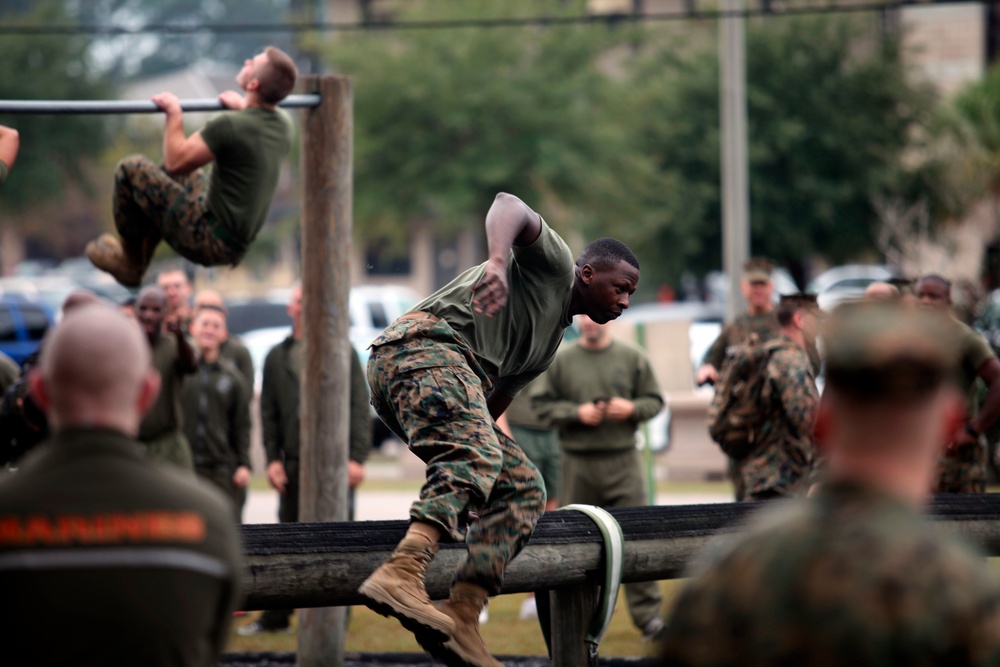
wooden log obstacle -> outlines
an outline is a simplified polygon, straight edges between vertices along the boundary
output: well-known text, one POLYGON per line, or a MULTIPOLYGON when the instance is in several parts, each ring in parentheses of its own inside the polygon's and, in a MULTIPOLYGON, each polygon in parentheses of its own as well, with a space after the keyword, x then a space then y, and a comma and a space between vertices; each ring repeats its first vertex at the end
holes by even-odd
MULTIPOLYGON (((357 588, 390 554, 405 533, 408 521, 386 521, 243 525, 246 558, 245 587, 247 594, 244 610, 362 604, 357 588)), ((528 544, 507 569, 502 594, 532 592, 551 595, 553 664, 558 667, 590 664, 581 637, 593 612, 605 567, 602 535, 593 521, 583 514, 562 510, 544 514, 528 544)), ((719 504, 618 508, 608 510, 621 527, 625 545, 622 566, 623 583, 681 578, 688 564, 717 536, 738 529, 749 515, 765 503, 719 504)), ((951 531, 980 546, 989 556, 1000 556, 1000 495, 937 496, 930 508, 930 515, 943 530, 951 531)), ((433 599, 446 599, 455 570, 466 552, 463 544, 443 544, 427 575, 427 591, 433 599)))

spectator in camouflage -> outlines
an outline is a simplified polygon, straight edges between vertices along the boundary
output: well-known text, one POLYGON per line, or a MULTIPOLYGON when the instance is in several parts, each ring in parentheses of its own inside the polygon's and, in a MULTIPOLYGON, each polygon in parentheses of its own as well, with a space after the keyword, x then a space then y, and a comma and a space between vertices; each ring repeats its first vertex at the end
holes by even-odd
MULTIPOLYGON (((772 298, 774 290, 772 279, 773 264, 765 258, 755 257, 745 263, 740 287, 747 304, 747 312, 737 317, 724 327, 705 355, 695 379, 697 385, 717 382, 728 350, 733 346, 745 344, 753 337, 763 343, 780 336, 781 332, 777 319, 772 298)), ((728 458, 727 472, 733 484, 735 500, 740 501, 745 499, 746 494, 738 461, 728 458)))
POLYGON ((693 569, 673 608, 661 653, 662 664, 681 667, 808 665, 812 666, 993 665, 1000 663, 1000 585, 981 555, 929 523, 920 513, 934 481, 939 453, 963 419, 962 398, 954 383, 959 353, 954 327, 941 314, 890 303, 863 302, 840 306, 825 325, 826 387, 815 426, 827 456, 827 479, 809 499, 783 502, 763 509, 744 531, 716 540, 693 569))
POLYGON ((956 339, 960 354, 961 385, 966 394, 966 421, 954 433, 939 462, 939 476, 936 488, 937 493, 985 493, 988 451, 983 432, 995 424, 1000 416, 1000 363, 989 344, 978 332, 954 317, 951 306, 951 282, 934 274, 919 279, 916 285, 916 295, 922 306, 939 309, 947 313, 956 331, 956 339), (978 399, 977 378, 986 385, 986 393, 981 406, 977 406, 978 399))
POLYGON ((499 592, 507 565, 527 542, 546 502, 537 469, 496 423, 518 393, 549 365, 573 316, 582 313, 603 324, 626 310, 639 278, 638 260, 624 244, 613 239, 600 239, 587 247, 575 263, 566 243, 535 212, 516 197, 501 192, 489 210, 485 224, 490 260, 464 273, 395 321, 373 342, 368 368, 373 404, 382 419, 426 464, 426 481, 410 513, 410 529, 390 559, 373 573, 359 588, 368 605, 381 613, 397 617, 430 653, 448 664, 500 667, 479 635, 478 616, 488 596, 499 592), (430 604, 423 578, 440 540, 465 541, 469 555, 458 569, 448 602, 439 609, 430 604))
POLYGON ((764 404, 760 406, 763 415, 757 443, 752 452, 738 463, 747 500, 762 500, 775 497, 805 493, 816 454, 812 440, 812 425, 818 400, 818 393, 807 348, 815 345, 819 314, 815 294, 782 295, 777 313, 782 335, 764 344, 764 349, 771 351, 764 372, 767 377, 761 397, 764 404))

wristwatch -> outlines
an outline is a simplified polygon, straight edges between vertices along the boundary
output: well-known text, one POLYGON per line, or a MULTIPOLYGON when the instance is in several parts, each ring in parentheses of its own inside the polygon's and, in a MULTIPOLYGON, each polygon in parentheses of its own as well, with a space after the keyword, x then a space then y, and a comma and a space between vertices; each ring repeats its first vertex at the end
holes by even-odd
POLYGON ((971 423, 967 423, 965 427, 965 431, 973 438, 977 438, 980 436, 980 432, 973 427, 971 423))

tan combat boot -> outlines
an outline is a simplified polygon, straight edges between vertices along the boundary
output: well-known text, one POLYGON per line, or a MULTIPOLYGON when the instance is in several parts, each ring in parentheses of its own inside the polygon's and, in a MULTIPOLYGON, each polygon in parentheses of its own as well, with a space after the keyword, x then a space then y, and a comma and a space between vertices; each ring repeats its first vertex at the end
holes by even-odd
POLYGON ((451 639, 442 645, 443 655, 434 655, 451 667, 467 666, 472 667, 503 667, 503 664, 492 656, 479 632, 479 615, 486 603, 488 595, 486 590, 477 585, 464 582, 456 582, 453 586, 449 600, 441 604, 440 610, 454 620, 455 628, 451 639))
POLYGON ((453 620, 433 606, 426 591, 425 580, 427 568, 438 550, 438 546, 419 538, 407 537, 402 540, 390 558, 362 583, 357 591, 368 599, 367 606, 382 615, 395 617, 409 630, 413 633, 421 644, 439 644, 450 639, 455 629, 453 620))
POLYGON ((96 267, 109 273, 121 284, 127 287, 138 287, 141 283, 143 275, 143 270, 135 265, 125 252, 119 239, 110 234, 105 233, 100 235, 97 239, 88 243, 86 247, 86 255, 96 267))

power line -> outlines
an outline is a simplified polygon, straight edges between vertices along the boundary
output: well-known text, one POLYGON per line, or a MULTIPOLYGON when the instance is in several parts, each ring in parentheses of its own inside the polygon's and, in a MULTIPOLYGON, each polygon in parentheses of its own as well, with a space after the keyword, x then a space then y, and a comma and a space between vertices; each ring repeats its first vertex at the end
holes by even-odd
POLYGON ((736 11, 688 9, 680 11, 651 13, 595 14, 560 16, 515 17, 487 19, 456 19, 380 22, 204 23, 194 24, 155 23, 134 27, 107 25, 38 25, 16 24, 0 25, 0 34, 33 36, 44 35, 82 35, 121 36, 151 34, 187 35, 202 34, 349 32, 404 30, 431 30, 477 28, 543 27, 595 24, 660 22, 684 20, 708 20, 732 17, 791 16, 814 14, 830 14, 879 12, 911 7, 924 7, 939 4, 960 4, 967 0, 895 0, 887 2, 848 2, 841 4, 830 2, 819 5, 774 7, 769 1, 760 7, 736 11))

